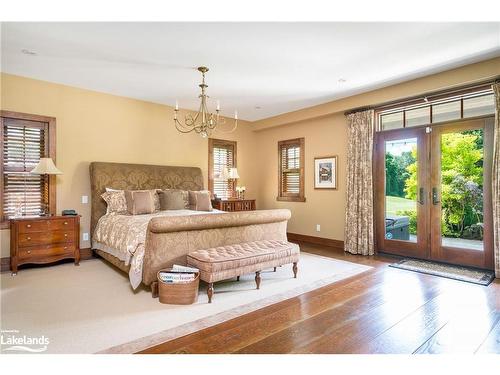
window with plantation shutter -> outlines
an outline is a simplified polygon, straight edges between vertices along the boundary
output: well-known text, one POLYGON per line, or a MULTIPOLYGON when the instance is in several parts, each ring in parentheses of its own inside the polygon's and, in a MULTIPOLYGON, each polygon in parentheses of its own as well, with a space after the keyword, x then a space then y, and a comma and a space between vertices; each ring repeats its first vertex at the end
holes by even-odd
POLYGON ((55 202, 50 202, 55 190, 50 188, 51 182, 49 177, 41 175, 31 174, 30 172, 37 164, 41 157, 54 157, 49 149, 52 143, 50 138, 56 136, 50 131, 53 118, 41 118, 48 121, 36 121, 32 119, 41 117, 29 115, 2 112, 1 121, 1 173, 2 177, 0 210, 2 227, 6 227, 10 218, 17 216, 38 216, 46 204, 50 208, 54 209, 55 202))
POLYGON ((304 192, 304 138, 300 138, 296 139, 288 140, 278 142, 279 184, 279 190, 277 200, 290 201, 298 201, 303 202, 305 201, 304 192))
POLYGON ((219 198, 223 199, 227 199, 235 196, 236 182, 227 178, 227 173, 230 168, 236 167, 236 162, 237 148, 236 143, 237 142, 210 138, 209 141, 209 190, 219 198))

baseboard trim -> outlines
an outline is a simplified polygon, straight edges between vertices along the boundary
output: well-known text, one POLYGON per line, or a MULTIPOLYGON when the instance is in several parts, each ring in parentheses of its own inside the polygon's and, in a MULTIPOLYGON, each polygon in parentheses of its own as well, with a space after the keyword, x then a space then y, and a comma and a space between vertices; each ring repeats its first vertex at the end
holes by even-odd
POLYGON ((303 242, 320 245, 334 248, 344 250, 344 241, 313 236, 305 235, 294 233, 287 233, 288 239, 292 241, 298 241, 303 242))
MULTIPOLYGON (((10 270, 10 257, 4 257, 0 258, 0 272, 9 272, 10 270)), ((82 248, 84 249, 80 249, 80 260, 88 260, 94 257, 92 249, 88 248, 82 248)))
POLYGON ((80 259, 83 260, 88 260, 92 258, 93 258, 94 255, 92 249, 90 248, 83 248, 85 249, 80 249, 80 259))
POLYGON ((6 272, 10 270, 10 257, 4 257, 0 258, 0 272, 6 272))

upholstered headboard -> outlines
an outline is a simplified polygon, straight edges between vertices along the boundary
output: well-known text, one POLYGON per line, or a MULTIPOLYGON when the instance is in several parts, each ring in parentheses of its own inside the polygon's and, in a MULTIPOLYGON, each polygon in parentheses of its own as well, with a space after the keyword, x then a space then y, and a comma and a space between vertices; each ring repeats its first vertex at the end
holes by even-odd
POLYGON ((100 217, 106 213, 106 204, 101 196, 107 188, 126 190, 153 189, 173 188, 187 190, 203 190, 203 179, 201 169, 196 167, 156 166, 157 165, 134 164, 99 162, 91 162, 90 167, 91 195, 91 234, 93 234, 96 225, 100 217))

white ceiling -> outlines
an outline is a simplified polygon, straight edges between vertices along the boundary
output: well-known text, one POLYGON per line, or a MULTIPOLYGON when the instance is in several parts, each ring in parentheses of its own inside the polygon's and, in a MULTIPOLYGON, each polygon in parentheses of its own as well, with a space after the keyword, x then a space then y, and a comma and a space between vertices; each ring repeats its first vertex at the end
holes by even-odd
POLYGON ((214 110, 216 98, 220 100, 223 114, 230 115, 237 109, 240 118, 253 121, 395 83, 500 55, 500 23, 115 23, 2 23, 1 70, 5 72, 138 99, 172 105, 178 100, 181 108, 197 109, 200 75, 195 69, 198 65, 206 65, 211 69, 207 75, 208 93, 214 101, 209 109, 214 110), (34 56, 23 54, 22 49, 37 52, 34 56))

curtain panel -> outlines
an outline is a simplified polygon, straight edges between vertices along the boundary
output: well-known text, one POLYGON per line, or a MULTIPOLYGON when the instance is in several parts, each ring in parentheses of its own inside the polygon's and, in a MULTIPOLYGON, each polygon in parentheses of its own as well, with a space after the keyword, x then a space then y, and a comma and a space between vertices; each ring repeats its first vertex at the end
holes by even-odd
POLYGON ((345 220, 345 231, 344 250, 353 254, 374 255, 374 223, 373 200, 373 169, 372 165, 373 155, 374 121, 374 110, 368 110, 347 115, 348 127, 347 187, 347 200, 345 220))
POLYGON ((496 110, 495 114, 494 137, 494 141, 492 173, 492 193, 493 215, 493 237, 495 272, 495 276, 500 279, 500 175, 499 177, 500 171, 500 83, 493 84, 493 89, 495 94, 496 110))

